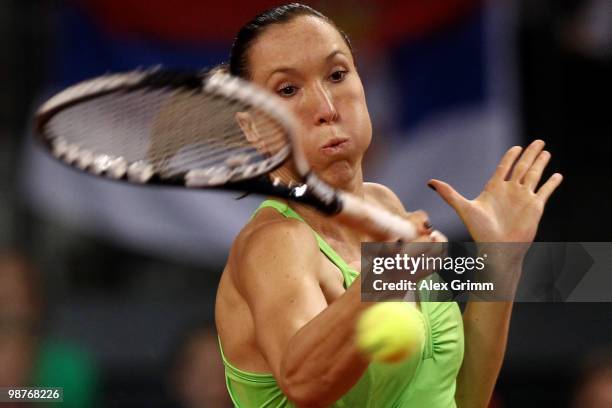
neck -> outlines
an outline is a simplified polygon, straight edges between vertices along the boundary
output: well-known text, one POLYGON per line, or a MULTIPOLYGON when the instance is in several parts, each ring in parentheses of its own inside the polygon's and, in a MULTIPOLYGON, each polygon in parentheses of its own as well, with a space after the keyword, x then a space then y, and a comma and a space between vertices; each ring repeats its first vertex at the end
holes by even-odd
MULTIPOLYGON (((323 236, 330 237, 338 240, 358 243, 365 240, 364 236, 343 224, 337 221, 334 217, 330 217, 309 206, 297 203, 290 203, 291 207, 299 213, 310 226, 323 236)), ((363 199, 364 197, 363 174, 360 166, 354 176, 349 181, 340 185, 323 180, 335 188, 340 189, 363 199)))

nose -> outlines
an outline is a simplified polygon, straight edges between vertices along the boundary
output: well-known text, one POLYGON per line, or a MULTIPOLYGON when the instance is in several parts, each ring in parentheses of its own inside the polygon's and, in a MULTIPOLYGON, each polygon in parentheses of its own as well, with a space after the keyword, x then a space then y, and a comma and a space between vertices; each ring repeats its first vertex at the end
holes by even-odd
POLYGON ((332 93, 324 85, 319 83, 313 87, 312 96, 314 108, 314 120, 316 125, 321 125, 333 123, 338 117, 338 113, 333 100, 332 93))

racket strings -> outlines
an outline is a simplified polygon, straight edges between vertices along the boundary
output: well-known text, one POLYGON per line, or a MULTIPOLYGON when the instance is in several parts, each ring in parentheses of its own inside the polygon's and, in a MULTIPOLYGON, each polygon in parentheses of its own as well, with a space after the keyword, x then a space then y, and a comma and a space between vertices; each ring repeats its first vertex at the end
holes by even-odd
MULTIPOLYGON (((177 149, 171 146, 188 146, 184 135, 195 135, 202 140, 202 124, 195 123, 184 113, 193 110, 193 106, 179 106, 174 109, 174 120, 168 120, 166 110, 163 121, 158 118, 154 124, 155 132, 159 135, 155 140, 155 150, 159 153, 151 152, 152 156, 162 156, 177 149), (173 132, 173 128, 182 135, 178 137, 163 137, 173 132)), ((117 139, 129 144, 130 140, 125 140, 123 133, 127 132, 132 136, 131 141, 139 144, 146 140, 146 132, 141 124, 132 119, 142 117, 142 112, 129 109, 132 105, 124 101, 117 101, 120 105, 128 107, 124 115, 122 111, 118 112, 121 116, 114 115, 104 122, 118 124, 125 132, 111 132, 106 138, 89 138, 88 142, 93 147, 107 152, 114 146, 118 146, 117 139)), ((242 130, 238 129, 233 132, 210 126, 204 134, 213 134, 217 137, 207 139, 206 143, 210 146, 221 146, 227 148, 251 145, 247 143, 242 130)), ((266 126, 262 126, 260 121, 258 129, 266 135, 269 144, 286 143, 284 133, 275 120, 258 113, 266 121, 266 126)), ((69 127, 80 124, 60 117, 59 121, 53 122, 69 126, 60 127, 56 125, 54 133, 62 135, 66 138, 72 134, 82 134, 83 126, 74 130, 69 127)), ((92 121, 86 116, 93 116, 93 120, 100 119, 100 113, 107 109, 97 109, 93 113, 81 110, 82 111, 72 113, 84 119, 84 123, 88 128, 92 121)), ((125 152, 127 145, 121 144, 121 151, 125 152)), ((244 105, 239 109, 245 111, 250 108, 244 105)), ((86 141, 80 136, 79 140, 84 146, 86 141)), ((66 114, 62 113, 57 116, 66 114)))
MULTIPOLYGON (((233 101, 234 107, 230 110, 223 106, 217 112, 210 112, 203 117, 215 117, 225 123, 225 127, 215 127, 207 133, 218 137, 199 140, 193 143, 180 143, 185 147, 181 149, 181 159, 186 168, 205 167, 218 163, 220 157, 224 157, 231 154, 243 157, 248 154, 263 155, 277 151, 283 146, 287 144, 286 136, 276 121, 269 116, 255 110, 251 107, 233 101), (249 116, 258 122, 256 128, 258 141, 249 141, 241 127, 227 128, 228 123, 232 124, 237 121, 231 117, 222 120, 221 116, 227 115, 227 112, 239 112, 243 114, 249 111, 249 116), (265 144, 265 150, 257 152, 257 142, 265 144), (265 140, 260 136, 265 134, 265 140)), ((166 157, 175 155, 176 147, 171 144, 177 138, 164 138, 169 142, 162 146, 158 146, 158 150, 154 155, 158 157, 166 157)), ((198 132, 202 129, 202 125, 182 116, 182 121, 191 125, 191 129, 181 127, 179 131, 189 135, 195 135, 200 139, 198 132)), ((164 114, 177 115, 181 116, 183 112, 191 112, 195 111, 192 106, 180 106, 174 106, 171 114, 169 109, 164 114)), ((165 117, 160 121, 169 124, 176 122, 165 117)), ((176 130, 169 129, 160 133, 165 134, 176 130)), ((201 121, 203 116, 197 116, 196 121, 201 121)), ((188 100, 186 104, 190 105, 194 101, 188 100)))
POLYGON ((254 106, 235 100, 203 93, 182 92, 166 89, 115 92, 73 105, 57 113, 46 125, 46 132, 79 152, 72 155, 83 159, 87 152, 89 162, 94 162, 96 155, 123 158, 128 164, 141 162, 152 166, 155 172, 164 177, 180 176, 193 169, 231 170, 239 177, 241 168, 253 174, 253 168, 266 168, 285 159, 289 152, 289 141, 284 129, 273 117, 254 106))

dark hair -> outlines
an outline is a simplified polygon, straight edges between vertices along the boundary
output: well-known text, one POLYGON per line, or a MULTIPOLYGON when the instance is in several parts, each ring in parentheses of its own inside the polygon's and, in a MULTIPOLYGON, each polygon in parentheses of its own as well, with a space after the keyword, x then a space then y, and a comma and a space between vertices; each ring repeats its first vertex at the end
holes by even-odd
POLYGON ((353 51, 349 38, 342 30, 338 28, 334 22, 320 12, 306 5, 295 3, 290 3, 273 8, 263 12, 244 25, 239 31, 232 46, 230 54, 229 70, 232 75, 244 78, 249 78, 250 73, 247 67, 247 55, 250 48, 254 42, 265 30, 269 26, 273 24, 285 24, 300 16, 313 16, 319 18, 333 26, 339 32, 352 53, 353 51))

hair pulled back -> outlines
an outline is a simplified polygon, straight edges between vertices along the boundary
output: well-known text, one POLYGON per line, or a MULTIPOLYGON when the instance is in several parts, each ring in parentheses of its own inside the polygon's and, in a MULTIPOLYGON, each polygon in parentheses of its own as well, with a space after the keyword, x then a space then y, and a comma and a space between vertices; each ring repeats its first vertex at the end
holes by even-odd
POLYGON ((352 53, 352 47, 348 36, 341 30, 325 15, 309 6, 298 3, 290 3, 267 10, 258 15, 250 21, 245 24, 239 31, 233 43, 230 54, 229 71, 232 75, 244 78, 250 78, 250 71, 248 65, 248 53, 251 47, 260 35, 270 26, 274 24, 285 24, 290 22, 300 16, 312 16, 321 19, 334 27, 339 32, 352 53))

